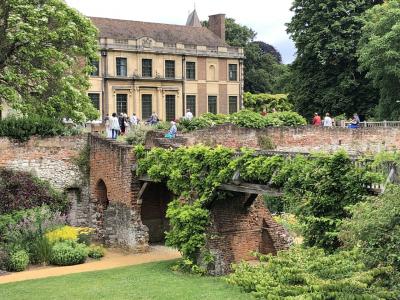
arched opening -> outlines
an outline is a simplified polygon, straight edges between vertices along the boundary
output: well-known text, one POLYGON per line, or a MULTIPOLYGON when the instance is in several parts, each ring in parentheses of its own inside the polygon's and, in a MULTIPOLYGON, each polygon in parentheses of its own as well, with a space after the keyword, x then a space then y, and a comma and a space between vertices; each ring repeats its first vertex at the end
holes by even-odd
POLYGON ((96 193, 97 202, 98 206, 102 206, 102 210, 106 210, 108 206, 109 201, 108 200, 107 192, 107 188, 103 180, 100 179, 97 184, 96 187, 95 193, 96 193))
POLYGON ((215 81, 216 79, 216 69, 214 65, 210 65, 209 69, 210 81, 215 81))
POLYGON ((165 184, 159 183, 150 183, 150 185, 142 195, 141 218, 143 225, 147 226, 149 231, 149 243, 164 243, 165 239, 165 232, 169 230, 169 223, 166 217, 166 213, 168 204, 172 199, 172 193, 168 189, 165 184))
POLYGON ((96 201, 95 202, 96 218, 96 222, 95 226, 99 240, 104 241, 105 235, 105 228, 104 223, 105 217, 104 215, 109 203, 108 197, 107 194, 107 188, 104 181, 100 179, 96 185, 95 192, 96 201))

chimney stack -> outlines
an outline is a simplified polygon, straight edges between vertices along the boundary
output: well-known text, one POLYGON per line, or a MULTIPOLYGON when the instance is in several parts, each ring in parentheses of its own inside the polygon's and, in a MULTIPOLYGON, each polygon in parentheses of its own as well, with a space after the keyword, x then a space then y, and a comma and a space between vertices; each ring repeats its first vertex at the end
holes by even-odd
POLYGON ((217 15, 213 15, 209 16, 209 22, 208 26, 211 31, 218 36, 224 41, 225 41, 225 14, 215 14, 217 15))

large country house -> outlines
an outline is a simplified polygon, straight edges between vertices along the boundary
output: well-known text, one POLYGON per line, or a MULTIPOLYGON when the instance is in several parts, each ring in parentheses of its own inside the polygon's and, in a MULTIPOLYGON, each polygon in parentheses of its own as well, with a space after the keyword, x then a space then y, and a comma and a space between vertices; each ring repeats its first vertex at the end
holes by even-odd
POLYGON ((209 16, 208 28, 202 27, 196 12, 195 10, 189 15, 186 26, 91 17, 92 21, 99 30, 100 59, 95 63, 96 71, 91 74, 91 87, 88 93, 94 104, 99 110, 103 118, 113 113, 126 113, 131 116, 134 112, 143 121, 155 111, 161 120, 173 120, 184 115, 187 108, 196 116, 206 112, 227 114, 235 112, 242 107, 243 85, 243 49, 231 47, 225 42, 225 16, 221 14, 209 16))

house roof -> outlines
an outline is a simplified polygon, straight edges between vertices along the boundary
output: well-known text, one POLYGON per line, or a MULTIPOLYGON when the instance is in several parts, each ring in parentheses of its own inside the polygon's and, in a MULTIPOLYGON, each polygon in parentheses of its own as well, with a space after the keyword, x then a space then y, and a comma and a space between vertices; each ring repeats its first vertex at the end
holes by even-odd
POLYGON ((207 28, 203 27, 186 26, 166 24, 145 22, 125 20, 114 19, 94 17, 90 17, 91 20, 99 30, 99 37, 102 38, 129 39, 136 39, 144 37, 149 37, 159 42, 168 43, 178 43, 216 47, 220 46, 225 47, 229 46, 225 42, 207 28))

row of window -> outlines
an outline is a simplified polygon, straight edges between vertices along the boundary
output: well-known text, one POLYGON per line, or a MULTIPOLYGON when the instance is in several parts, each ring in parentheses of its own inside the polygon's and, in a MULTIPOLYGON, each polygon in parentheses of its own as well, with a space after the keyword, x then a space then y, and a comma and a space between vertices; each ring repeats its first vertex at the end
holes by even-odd
MULTIPOLYGON (((116 76, 127 77, 127 58, 117 57, 116 60, 116 76)), ((152 59, 142 59, 142 77, 153 77, 153 72, 152 59)), ((165 60, 165 78, 169 78, 171 79, 175 78, 175 60, 165 60)), ((196 80, 196 62, 186 62, 186 79, 191 80, 196 80)), ((237 81, 238 77, 238 68, 237 64, 229 64, 229 81, 237 81)), ((93 69, 92 76, 99 76, 99 63, 97 60, 92 62, 93 69)))
MULTIPOLYGON (((142 119, 146 119, 150 117, 153 111, 152 94, 142 94, 142 119)), ((166 95, 165 103, 166 115, 166 121, 176 120, 175 109, 175 95, 166 95)), ((116 102, 117 114, 124 113, 128 113, 127 104, 127 94, 116 94, 116 102)), ((190 109, 193 115, 196 116, 196 95, 186 95, 186 109, 190 109)), ((212 113, 217 114, 218 110, 218 105, 217 96, 208 96, 208 112, 212 113)), ((228 105, 230 114, 234 113, 238 111, 238 96, 229 96, 229 101, 228 105)), ((92 102, 94 107, 98 110, 100 110, 100 93, 89 93, 89 96, 92 102)))

